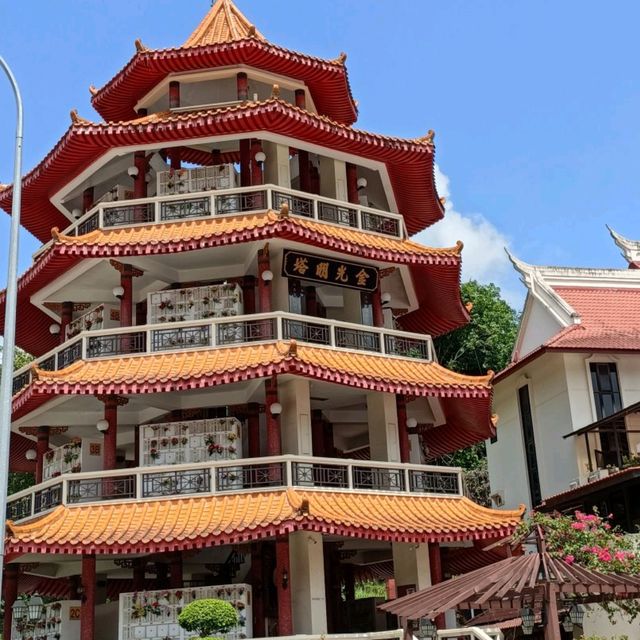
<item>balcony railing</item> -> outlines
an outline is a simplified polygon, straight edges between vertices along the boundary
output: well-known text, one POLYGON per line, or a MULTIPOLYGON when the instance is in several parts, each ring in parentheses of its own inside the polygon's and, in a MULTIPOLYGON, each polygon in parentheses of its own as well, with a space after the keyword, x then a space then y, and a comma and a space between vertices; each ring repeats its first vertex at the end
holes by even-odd
MULTIPOLYGON (((357 351, 428 361, 433 361, 433 345, 430 336, 315 318, 311 321, 305 316, 283 312, 273 312, 268 314, 258 314, 141 326, 97 331, 86 331, 36 360, 37 366, 50 371, 63 369, 79 360, 89 360, 198 349, 217 348, 282 340, 291 340, 340 350, 357 351)), ((30 384, 32 363, 14 373, 13 394, 30 384)))
MULTIPOLYGON (((366 232, 399 238, 407 237, 402 215, 383 211, 274 185, 267 185, 175 195, 168 195, 132 200, 99 203, 62 232, 67 235, 83 235, 98 229, 107 229, 125 226, 138 226, 148 224, 159 224, 191 219, 198 219, 232 215, 251 214, 269 209, 279 211, 285 203, 291 215, 315 220, 334 225, 356 229, 366 232)), ((33 257, 39 254, 51 243, 47 243, 33 257)))
POLYGON ((75 473, 55 478, 10 496, 7 507, 7 519, 22 520, 42 514, 60 505, 75 505, 187 496, 224 495, 236 492, 261 491, 291 487, 301 489, 386 493, 408 495, 460 497, 464 494, 460 468, 378 462, 365 463, 354 460, 286 455, 262 458, 249 458, 225 461, 106 471, 75 473))

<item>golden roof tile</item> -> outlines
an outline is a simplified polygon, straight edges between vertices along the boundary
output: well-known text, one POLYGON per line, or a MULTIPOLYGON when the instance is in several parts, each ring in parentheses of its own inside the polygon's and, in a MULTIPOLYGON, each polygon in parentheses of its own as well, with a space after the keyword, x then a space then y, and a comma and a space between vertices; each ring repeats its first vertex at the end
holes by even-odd
POLYGON ((440 498, 420 496, 283 489, 263 492, 68 507, 60 506, 45 516, 23 524, 8 523, 8 553, 49 552, 58 553, 73 549, 130 553, 205 547, 213 543, 224 544, 282 534, 297 530, 309 530, 354 537, 399 541, 448 541, 497 537, 511 533, 521 518, 523 510, 507 511, 484 508, 465 498, 449 497, 440 498))
POLYGON ((344 384, 364 384, 380 390, 395 387, 433 393, 444 389, 448 395, 454 387, 464 395, 484 395, 490 393, 490 383, 494 373, 483 376, 470 376, 451 371, 436 363, 404 358, 396 358, 360 352, 297 344, 293 340, 260 344, 116 358, 104 360, 78 361, 64 369, 56 371, 47 371, 34 366, 35 382, 31 384, 37 392, 56 388, 75 389, 80 392, 87 387, 101 388, 122 385, 131 385, 137 389, 150 391, 184 382, 197 386, 213 379, 229 381, 287 371, 344 384))
POLYGON ((52 231, 56 244, 68 247, 105 247, 174 245, 204 241, 217 237, 250 233, 247 239, 258 238, 262 235, 279 236, 294 235, 302 239, 315 240, 317 244, 333 245, 337 242, 353 245, 365 249, 373 249, 394 254, 404 253, 416 256, 459 259, 461 251, 461 244, 448 248, 433 248, 422 245, 411 240, 373 234, 350 228, 330 225, 315 220, 292 216, 284 218, 272 210, 251 215, 216 217, 204 219, 103 230, 98 229, 81 236, 63 235, 56 230, 52 231))
POLYGON ((262 40, 266 40, 247 19, 231 0, 216 0, 205 17, 183 45, 185 47, 194 47, 226 43, 252 37, 262 40))

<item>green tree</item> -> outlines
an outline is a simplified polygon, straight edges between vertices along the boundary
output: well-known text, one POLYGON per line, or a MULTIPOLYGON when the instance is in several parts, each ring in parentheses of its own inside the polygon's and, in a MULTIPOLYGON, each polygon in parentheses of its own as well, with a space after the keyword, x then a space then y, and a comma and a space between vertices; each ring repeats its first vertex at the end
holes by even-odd
POLYGON ((186 606, 178 616, 178 624, 187 631, 199 633, 201 638, 214 639, 209 637, 213 634, 225 633, 235 627, 239 623, 238 615, 234 607, 228 602, 216 599, 200 599, 192 602, 186 606))
MULTIPOLYGON (((472 305, 470 314, 471 318, 467 325, 435 340, 435 347, 441 364, 451 370, 470 375, 484 375, 488 370, 501 371, 509 362, 517 334, 519 318, 518 313, 501 298, 499 287, 493 284, 484 285, 473 280, 462 284, 461 292, 464 303, 472 305)), ((486 506, 490 505, 489 487, 485 443, 481 442, 472 446, 442 457, 439 462, 446 465, 463 467, 465 482, 470 497, 476 502, 486 506)))
POLYGON ((500 371, 509 363, 517 333, 519 317, 517 312, 509 306, 507 302, 501 298, 499 287, 492 283, 484 285, 473 280, 463 284, 461 288, 462 298, 465 304, 471 304, 471 320, 467 325, 436 339, 435 344, 440 363, 444 366, 455 371, 471 375, 483 375, 489 370, 500 371))

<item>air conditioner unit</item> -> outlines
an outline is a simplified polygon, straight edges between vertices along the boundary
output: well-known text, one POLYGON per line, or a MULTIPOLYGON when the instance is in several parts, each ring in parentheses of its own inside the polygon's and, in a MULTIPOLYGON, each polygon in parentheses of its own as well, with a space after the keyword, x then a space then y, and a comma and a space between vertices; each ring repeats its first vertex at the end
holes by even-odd
POLYGON ((504 505, 505 502, 504 497, 504 490, 500 490, 495 493, 491 495, 491 499, 496 507, 500 507, 504 505))

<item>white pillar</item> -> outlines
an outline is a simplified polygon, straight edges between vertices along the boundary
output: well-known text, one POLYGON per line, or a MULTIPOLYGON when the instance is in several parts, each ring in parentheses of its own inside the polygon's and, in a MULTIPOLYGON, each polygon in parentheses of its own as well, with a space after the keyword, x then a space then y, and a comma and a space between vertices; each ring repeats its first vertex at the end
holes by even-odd
POLYGON ((283 409, 281 417, 282 448, 283 454, 312 455, 311 413, 310 402, 310 387, 308 379, 296 378, 279 385, 279 399, 283 409))
POLYGON ((324 571, 323 541, 321 534, 299 531, 289 535, 292 606, 293 614, 293 625, 295 634, 322 634, 327 633, 327 622, 324 571))
POLYGON ((272 142, 264 141, 263 146, 264 153, 267 157, 265 164, 264 175, 264 183, 273 184, 287 188, 291 188, 291 182, 289 156, 289 148, 284 145, 280 145, 272 142))
POLYGON ((338 160, 334 160, 334 166, 336 190, 336 199, 348 202, 347 184, 346 163, 338 160))
POLYGON ((369 429, 369 437, 371 461, 379 461, 400 462, 400 457, 397 422, 396 399, 394 394, 377 392, 367 394, 367 417, 369 429))
POLYGON ((417 434, 409 434, 410 446, 410 460, 411 464, 422 464, 422 457, 421 452, 420 439, 417 434))
POLYGON ((425 588, 431 585, 428 543, 415 544, 407 543, 392 543, 394 576, 397 587, 411 587, 417 591, 425 588))

